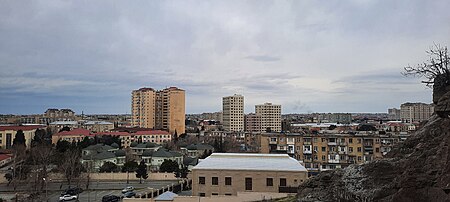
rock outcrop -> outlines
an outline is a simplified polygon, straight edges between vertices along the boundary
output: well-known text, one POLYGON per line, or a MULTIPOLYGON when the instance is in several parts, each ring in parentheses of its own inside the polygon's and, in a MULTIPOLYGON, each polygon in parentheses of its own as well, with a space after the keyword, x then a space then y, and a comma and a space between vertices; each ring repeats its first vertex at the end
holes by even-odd
POLYGON ((362 165, 352 165, 344 169, 324 172, 312 178, 299 187, 298 194, 299 201, 391 201, 395 202, 426 201, 450 201, 450 93, 446 80, 442 88, 434 89, 434 94, 433 99, 436 104, 436 114, 431 117, 420 129, 413 134, 404 142, 398 145, 388 154, 387 158, 362 165))

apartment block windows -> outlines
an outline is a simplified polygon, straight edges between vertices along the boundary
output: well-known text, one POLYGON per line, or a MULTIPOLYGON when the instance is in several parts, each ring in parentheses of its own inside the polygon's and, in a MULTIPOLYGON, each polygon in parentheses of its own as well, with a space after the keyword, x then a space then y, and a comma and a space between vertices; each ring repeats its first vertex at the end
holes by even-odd
POLYGON ((362 148, 360 147, 358 147, 357 150, 357 152, 362 152, 362 148))
POLYGON ((212 185, 218 185, 218 177, 212 177, 212 185))
POLYGON ((205 177, 199 177, 199 184, 205 184, 205 177))
POLYGON ((353 138, 349 138, 349 143, 353 143, 353 138))
POLYGON ((232 185, 232 178, 230 177, 225 177, 225 185, 232 185))
POLYGON ((280 178, 280 186, 285 187, 287 185, 286 178, 280 178))
POLYGON ((245 178, 245 190, 252 190, 252 178, 245 178))
POLYGON ((266 178, 266 186, 273 186, 273 178, 266 178))
POLYGON ((353 147, 349 147, 349 153, 352 153, 353 151, 353 147))

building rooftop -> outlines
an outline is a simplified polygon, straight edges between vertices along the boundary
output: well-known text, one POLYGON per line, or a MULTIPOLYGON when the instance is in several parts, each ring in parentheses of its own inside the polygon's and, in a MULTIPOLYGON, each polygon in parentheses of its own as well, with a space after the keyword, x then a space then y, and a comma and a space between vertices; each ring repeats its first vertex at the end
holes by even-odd
POLYGON ((15 131, 21 130, 24 131, 32 130, 40 128, 44 128, 46 126, 40 125, 28 125, 24 126, 0 126, 0 131, 12 130, 15 131))
POLYGON ((203 160, 196 166, 192 169, 199 170, 242 170, 275 171, 303 171, 307 172, 306 168, 303 166, 296 160, 290 157, 286 154, 256 154, 234 153, 214 153, 210 155, 210 156, 203 160))
POLYGON ((63 131, 56 134, 53 135, 55 136, 71 136, 76 135, 89 136, 93 136, 89 130, 81 128, 77 128, 75 129, 74 129, 70 131, 63 131))
POLYGON ((50 125, 78 125, 78 122, 76 121, 57 121, 50 123, 50 125))

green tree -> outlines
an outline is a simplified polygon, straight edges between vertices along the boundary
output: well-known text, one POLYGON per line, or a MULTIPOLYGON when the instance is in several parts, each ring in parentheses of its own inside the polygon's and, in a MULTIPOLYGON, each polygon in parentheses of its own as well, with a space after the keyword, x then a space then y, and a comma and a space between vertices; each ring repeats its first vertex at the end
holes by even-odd
POLYGON ((111 162, 105 162, 100 168, 99 172, 117 172, 119 169, 117 165, 115 163, 111 162))
POLYGON ((13 141, 13 146, 16 145, 24 145, 25 147, 25 141, 26 143, 25 136, 22 130, 18 130, 13 141))
POLYGON ((140 179, 140 184, 142 183, 142 179, 146 179, 148 178, 147 167, 147 166, 143 160, 142 160, 138 166, 138 167, 136 171, 136 177, 140 179))
POLYGON ((189 171, 187 167, 188 166, 181 166, 183 167, 174 173, 175 175, 175 177, 180 178, 187 178, 188 173, 189 171))
POLYGON ((179 168, 179 166, 177 162, 175 161, 173 161, 169 159, 165 159, 163 163, 161 165, 159 171, 162 172, 178 172, 179 168))
POLYGON ((57 144, 56 145, 56 149, 59 153, 63 153, 67 151, 71 146, 71 143, 65 140, 58 140, 57 144))
POLYGON ((138 167, 138 166, 137 162, 133 161, 127 161, 122 168, 122 172, 134 172, 138 167))

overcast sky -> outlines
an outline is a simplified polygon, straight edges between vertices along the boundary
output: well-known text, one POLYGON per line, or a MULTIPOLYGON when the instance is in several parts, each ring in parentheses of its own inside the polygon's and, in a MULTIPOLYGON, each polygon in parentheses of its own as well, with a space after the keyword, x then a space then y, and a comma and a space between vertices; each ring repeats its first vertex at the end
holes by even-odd
POLYGON ((0 114, 21 114, 42 113, 48 108, 71 108, 78 114, 111 113, 130 113, 131 90, 143 87, 152 87, 156 89, 175 86, 186 90, 186 113, 195 113, 221 111, 222 96, 241 94, 245 96, 246 113, 254 112, 254 105, 269 102, 282 105, 282 113, 335 112, 386 112, 388 108, 397 107, 404 102, 431 102, 431 90, 420 84, 420 78, 404 78, 400 73, 404 66, 417 64, 427 59, 426 50, 435 43, 450 45, 450 0, 399 1, 342 0, 330 1, 149 1, 39 1, 11 0, 0 2, 0 114))

